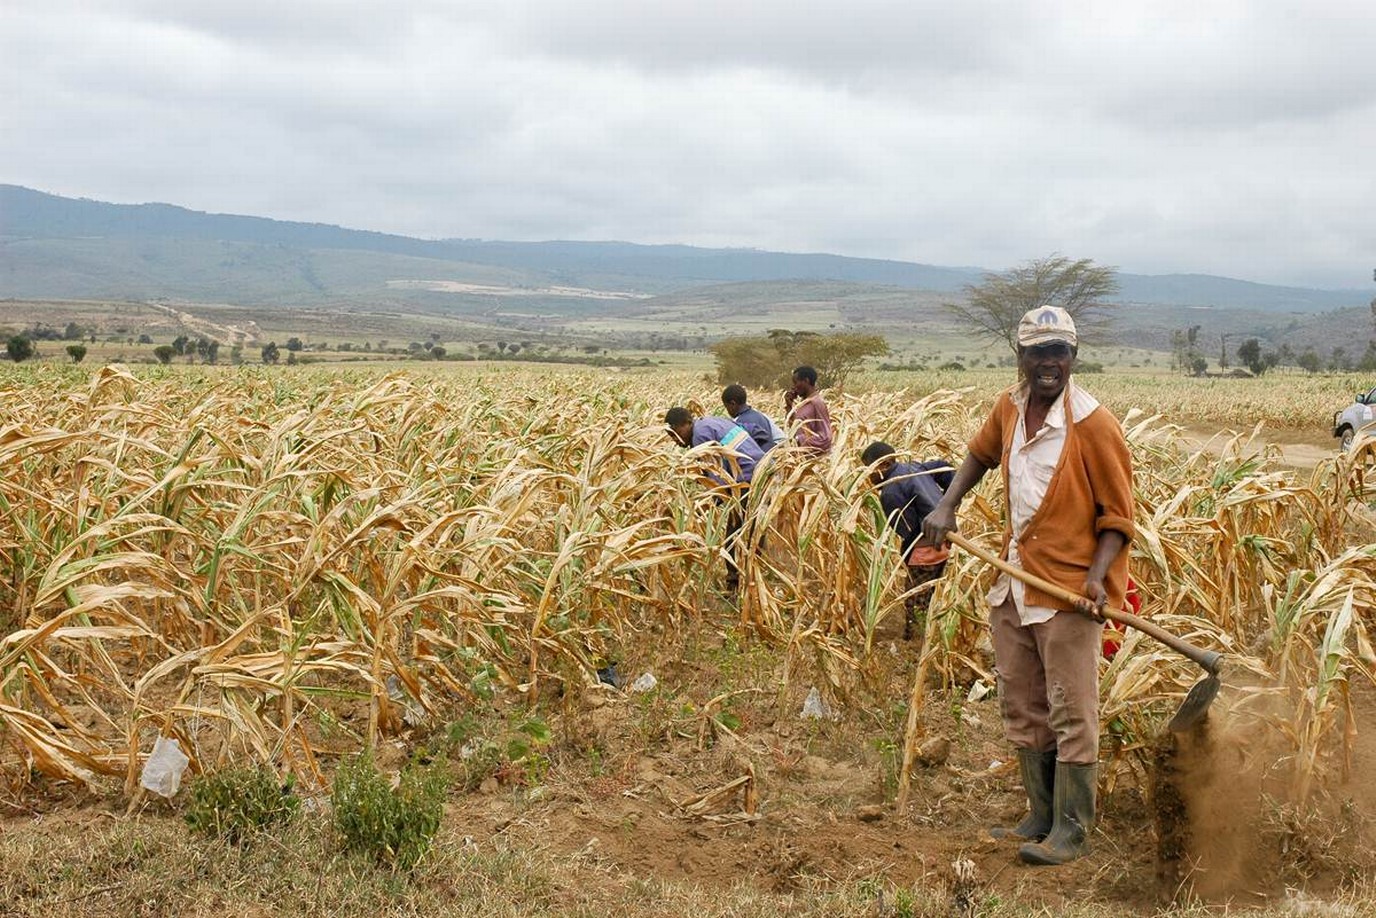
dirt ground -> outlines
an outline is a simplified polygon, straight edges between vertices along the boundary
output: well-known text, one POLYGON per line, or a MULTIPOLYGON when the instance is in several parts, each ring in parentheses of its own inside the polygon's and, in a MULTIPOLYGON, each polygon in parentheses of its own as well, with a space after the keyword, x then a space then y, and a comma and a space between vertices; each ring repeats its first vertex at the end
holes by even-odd
MULTIPOLYGON (((899 812, 883 779, 883 765, 860 753, 856 732, 828 725, 816 730, 796 720, 796 711, 753 726, 752 739, 766 747, 773 765, 754 769, 760 803, 752 819, 743 810, 744 789, 725 794, 703 813, 683 804, 744 774, 751 759, 725 744, 698 752, 691 742, 625 759, 616 774, 587 783, 555 783, 532 806, 499 792, 456 801, 453 815, 478 839, 503 833, 634 874, 713 884, 749 881, 780 892, 817 878, 839 881, 878 876, 899 888, 951 888, 955 862, 970 859, 980 895, 1052 909, 1092 899, 1123 913, 1150 913, 1170 903, 1191 902, 1256 906, 1283 900, 1299 887, 1335 896, 1370 869, 1369 851, 1357 836, 1376 814, 1376 735, 1376 706, 1365 700, 1349 777, 1325 805, 1306 814, 1288 814, 1266 795, 1285 793, 1272 779, 1281 762, 1227 725, 1225 707, 1202 733, 1162 741, 1173 750, 1171 768, 1180 808, 1163 826, 1161 788, 1122 787, 1104 796, 1091 857, 1061 868, 1029 868, 1016 861, 1016 844, 991 840, 987 827, 1020 819, 1025 803, 999 727, 996 701, 966 704, 959 728, 948 720, 945 734, 954 740, 946 762, 918 767, 908 808, 899 812)), ((596 710, 593 719, 615 725, 621 701, 596 710)))
MULTIPOLYGON (((834 719, 801 719, 803 687, 777 694, 749 689, 772 661, 751 651, 711 646, 691 660, 658 660, 656 690, 640 694, 608 688, 592 689, 551 724, 556 734, 539 771, 500 769, 451 791, 441 834, 460 847, 545 850, 597 881, 610 876, 725 891, 744 884, 777 895, 858 882, 949 897, 957 888, 955 863, 973 863, 972 899, 1056 911, 1093 902, 1113 914, 1151 914, 1172 903, 1193 902, 1250 906, 1286 901, 1300 887, 1318 896, 1345 896, 1373 867, 1365 837, 1376 807, 1376 694, 1358 692, 1355 745, 1347 778, 1306 812, 1290 812, 1272 799, 1285 760, 1265 741, 1255 718, 1238 715, 1226 687, 1204 732, 1160 741, 1140 756, 1154 778, 1142 787, 1129 780, 1101 795, 1101 818, 1088 859, 1058 868, 1029 868, 1016 862, 1016 844, 991 840, 987 827, 1018 820, 1025 805, 1009 750, 1001 737, 997 699, 970 700, 966 691, 930 698, 926 723, 927 736, 940 739, 914 773, 909 805, 900 812, 894 802, 903 710, 917 649, 887 633, 880 640, 888 661, 875 692, 894 700, 890 710, 876 715, 872 697, 851 707, 838 701, 834 719)), ((5 804, 0 837, 46 832, 44 844, 125 819, 123 800, 33 785, 5 804)), ((390 744, 382 763, 397 766, 421 738, 413 735, 390 744)), ((177 821, 175 803, 145 806, 142 818, 177 821)))
MULTIPOLYGON (((882 774, 887 765, 851 745, 862 742, 853 732, 825 724, 816 730, 795 720, 796 711, 756 727, 750 740, 763 746, 773 764, 753 767, 759 803, 754 815, 745 812, 745 786, 727 792, 700 809, 690 803, 750 772, 753 756, 734 752, 730 743, 698 752, 691 741, 656 753, 626 758, 615 774, 582 784, 555 784, 532 806, 500 792, 466 798, 454 804, 454 817, 478 839, 504 833, 531 843, 553 844, 572 858, 585 858, 638 875, 726 885, 744 880, 774 891, 790 891, 818 878, 837 882, 877 876, 900 888, 947 886, 957 860, 973 860, 981 889, 1023 902, 1053 906, 1087 896, 1120 902, 1130 910, 1156 904, 1152 846, 1130 844, 1149 822, 1141 798, 1130 792, 1113 797, 1095 855, 1078 866, 1036 871, 1015 862, 1016 845, 992 841, 986 828, 1021 818, 1022 799, 1007 750, 998 738, 996 704, 972 705, 946 763, 919 767, 906 811, 897 812, 882 774)), ((619 717, 616 703, 598 711, 609 722, 619 717)))
MULTIPOLYGON (((1376 693, 1359 688, 1355 744, 1346 780, 1305 814, 1284 811, 1285 787, 1277 779, 1286 763, 1264 725, 1225 689, 1206 728, 1181 738, 1166 734, 1140 756, 1144 763, 1167 761, 1164 780, 1139 787, 1129 780, 1101 797, 1101 817, 1090 858, 1059 868, 1029 868, 1016 861, 1016 844, 990 839, 988 827, 1020 820, 1026 806, 993 696, 971 702, 965 688, 927 704, 926 735, 949 741, 914 771, 909 803, 901 812, 895 805, 896 762, 901 754, 901 717, 884 724, 840 704, 835 721, 801 719, 802 689, 775 698, 749 694, 733 709, 741 725, 730 732, 681 721, 661 732, 645 729, 654 701, 608 690, 577 716, 571 730, 590 748, 603 750, 595 775, 567 762, 535 794, 493 783, 452 803, 449 816, 479 843, 501 836, 529 845, 550 845, 570 859, 633 875, 723 887, 744 881, 775 892, 871 877, 901 889, 951 890, 957 861, 973 861, 976 899, 1010 901, 1057 911, 1073 903, 1100 902, 1116 913, 1151 913, 1168 904, 1200 901, 1254 906, 1283 900, 1300 886, 1338 895, 1373 865, 1361 836, 1376 812, 1376 693)), ((678 706, 721 678, 711 664, 665 664, 658 692, 678 706)), ((904 699, 911 683, 918 648, 899 639, 896 626, 880 636, 889 653, 886 697, 904 699)))

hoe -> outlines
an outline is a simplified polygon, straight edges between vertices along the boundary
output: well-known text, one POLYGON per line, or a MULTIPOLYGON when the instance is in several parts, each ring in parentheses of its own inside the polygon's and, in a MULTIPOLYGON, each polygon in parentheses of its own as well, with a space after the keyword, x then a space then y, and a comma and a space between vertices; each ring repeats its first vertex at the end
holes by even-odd
MULTIPOLYGON (((1221 653, 1200 648, 1129 612, 1105 608, 1100 611, 1104 618, 1135 628, 1191 660, 1205 670, 1207 676, 1193 686, 1169 723, 1168 728, 1176 733, 1188 731, 1203 720, 1220 687, 1219 673, 1223 657, 1221 653)), ((1038 577, 1008 563, 987 550, 971 542, 956 531, 946 533, 947 540, 1002 571, 1030 586, 1073 604, 1082 598, 1078 594, 1038 577)))

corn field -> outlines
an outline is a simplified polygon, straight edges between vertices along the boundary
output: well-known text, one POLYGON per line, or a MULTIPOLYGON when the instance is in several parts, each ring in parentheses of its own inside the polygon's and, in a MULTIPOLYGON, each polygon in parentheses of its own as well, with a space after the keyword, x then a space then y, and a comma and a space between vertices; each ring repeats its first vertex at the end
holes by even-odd
MULTIPOLYGON (((837 447, 823 460, 779 449, 759 467, 750 493, 739 601, 721 596, 728 509, 711 490, 712 449, 679 450, 661 428, 664 409, 689 397, 713 412, 718 394, 688 375, 652 377, 511 369, 443 374, 241 369, 221 373, 43 366, 2 371, 0 585, 0 773, 16 788, 39 778, 133 788, 156 736, 177 736, 199 770, 248 759, 316 782, 338 756, 374 746, 420 719, 445 719, 498 695, 573 704, 604 662, 651 641, 669 653, 690 623, 709 617, 782 651, 781 689, 820 681, 834 695, 856 698, 875 661, 878 625, 904 613, 905 574, 857 455, 874 438, 921 458, 959 458, 988 401, 970 390, 867 389, 833 397, 837 447)), ((1376 553, 1366 524, 1366 448, 1302 476, 1236 444, 1221 455, 1181 453, 1172 434, 1179 419, 1122 412, 1136 464, 1139 530, 1131 565, 1156 622, 1229 655, 1229 685, 1285 702, 1266 714, 1289 743, 1297 796, 1340 769, 1351 727, 1349 678, 1371 678, 1370 610, 1376 600, 1376 553)), ((1103 674, 1103 716, 1123 775, 1199 673, 1193 666, 1134 634, 1103 674)), ((948 685, 987 673, 982 596, 991 578, 976 560, 957 554, 936 587, 918 682, 931 672, 948 685)), ((1001 525, 996 475, 966 502, 961 530, 992 545, 1001 525)))
MULTIPOLYGON (((1196 429, 1205 426, 1248 432, 1259 424, 1272 431, 1306 431, 1324 439, 1330 432, 1324 425, 1358 393, 1365 393, 1371 386, 1370 374, 1344 373, 1300 375, 1290 372, 1269 374, 1259 379, 1214 377, 1198 378, 1162 372, 1154 373, 1131 371, 1080 376, 1080 380, 1100 401, 1121 419, 1132 408, 1147 408, 1180 425, 1196 429)), ((974 399, 989 399, 1008 385, 1015 371, 1011 368, 958 371, 872 371, 860 374, 859 381, 866 389, 890 389, 901 386, 922 391, 945 387, 969 392, 974 399)))

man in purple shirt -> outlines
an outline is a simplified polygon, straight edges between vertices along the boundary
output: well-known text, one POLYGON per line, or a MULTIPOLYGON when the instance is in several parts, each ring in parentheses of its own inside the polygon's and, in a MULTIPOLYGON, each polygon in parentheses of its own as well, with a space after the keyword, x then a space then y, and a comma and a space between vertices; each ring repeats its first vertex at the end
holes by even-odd
POLYGON ((695 447, 710 442, 717 442, 732 451, 732 455, 722 457, 724 470, 731 478, 725 479, 713 472, 711 476, 726 487, 744 490, 751 483, 756 465, 763 457, 763 452, 742 426, 731 420, 713 416, 694 419, 686 408, 676 407, 666 412, 665 423, 677 442, 683 447, 695 447))
POLYGON ((695 447, 710 442, 716 442, 730 450, 732 454, 722 457, 723 468, 721 472, 708 472, 709 476, 721 485, 721 500, 730 502, 726 543, 730 548, 727 554, 727 588, 734 591, 739 585, 739 567, 735 556, 739 548, 738 535, 744 520, 744 504, 757 463, 763 458, 764 453, 745 430, 733 421, 718 417, 693 418, 685 407, 673 407, 665 414, 665 423, 676 442, 682 447, 695 447))
POLYGON ((821 454, 829 453, 833 444, 833 432, 829 410, 817 387, 818 373, 812 366, 800 366, 792 372, 792 388, 785 392, 785 407, 788 412, 788 426, 798 425, 795 434, 797 444, 821 454))

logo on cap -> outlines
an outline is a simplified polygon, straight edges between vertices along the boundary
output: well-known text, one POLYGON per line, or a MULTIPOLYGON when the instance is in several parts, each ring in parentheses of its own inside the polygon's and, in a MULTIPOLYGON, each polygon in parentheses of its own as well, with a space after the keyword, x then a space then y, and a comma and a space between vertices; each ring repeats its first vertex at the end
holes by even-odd
POLYGON ((1027 311, 1020 322, 1017 333, 1017 340, 1020 345, 1031 345, 1051 341, 1064 341, 1074 346, 1077 338, 1074 320, 1066 310, 1053 306, 1043 306, 1027 311))

